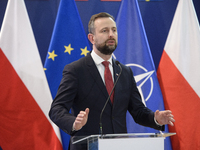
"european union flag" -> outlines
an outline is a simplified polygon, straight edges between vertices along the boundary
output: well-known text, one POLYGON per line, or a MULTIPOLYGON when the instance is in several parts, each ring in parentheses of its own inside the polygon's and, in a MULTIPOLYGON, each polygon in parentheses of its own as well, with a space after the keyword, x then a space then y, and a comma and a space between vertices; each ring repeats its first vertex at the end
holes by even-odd
MULTIPOLYGON (((80 17, 75 3, 74 0, 61 0, 56 20, 49 48, 44 67, 47 78, 52 95, 53 98, 55 98, 58 89, 62 76, 62 72, 64 68, 65 65, 77 60, 82 57, 86 56, 89 51, 88 49, 90 49, 88 41, 82 25, 80 17)), ((63 149, 68 149, 69 139, 69 135, 68 135, 61 130, 61 136, 63 145, 63 149)))
MULTIPOLYGON (((158 109, 160 110, 164 110, 164 104, 162 95, 157 78, 155 67, 153 61, 144 28, 139 8, 137 0, 122 0, 121 4, 116 21, 117 26, 118 30, 118 44, 117 48, 114 53, 114 57, 122 63, 128 66, 132 69, 139 90, 142 98, 143 103, 154 112, 158 109)), ((159 132, 154 129, 137 125, 133 120, 129 113, 127 113, 127 127, 129 133, 135 133, 139 132, 144 133, 148 132, 149 133, 154 133, 159 132)), ((166 137, 165 142, 165 150, 170 150, 171 146, 170 139, 166 137)), ((168 128, 166 125, 166 132, 168 132, 168 128)))

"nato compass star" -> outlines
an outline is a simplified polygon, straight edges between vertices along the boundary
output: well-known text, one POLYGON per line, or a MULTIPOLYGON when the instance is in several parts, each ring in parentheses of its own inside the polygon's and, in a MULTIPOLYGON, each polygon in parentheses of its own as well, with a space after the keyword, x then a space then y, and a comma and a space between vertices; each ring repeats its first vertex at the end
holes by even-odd
POLYGON ((133 73, 139 70, 143 70, 141 71, 144 72, 134 76, 135 80, 137 84, 138 89, 140 93, 142 101, 146 107, 146 100, 147 102, 150 97, 151 97, 153 90, 154 85, 153 84, 152 74, 156 71, 155 70, 149 71, 145 68, 142 66, 138 64, 130 63, 131 64, 127 64, 125 65, 131 67, 131 68, 133 71, 133 73), (147 81, 150 81, 150 84, 147 84, 147 81), (145 93, 148 93, 148 96, 146 96, 147 94, 145 93))
MULTIPOLYGON (((142 90, 142 87, 144 84, 151 76, 154 72, 155 71, 149 71, 151 72, 147 72, 139 75, 134 76, 136 83, 137 83, 141 82, 140 83, 139 85, 137 84, 138 86, 137 86, 139 91, 141 95, 142 101, 146 107, 146 104, 142 90)), ((151 85, 151 89, 150 93, 152 93, 153 87, 153 81, 151 85)), ((148 100, 147 98, 146 101, 148 100)))

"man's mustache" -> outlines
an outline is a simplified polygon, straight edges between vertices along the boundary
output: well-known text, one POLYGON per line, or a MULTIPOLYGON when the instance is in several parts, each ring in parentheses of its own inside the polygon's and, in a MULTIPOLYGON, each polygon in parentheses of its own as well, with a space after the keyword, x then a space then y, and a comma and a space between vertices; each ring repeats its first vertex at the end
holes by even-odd
POLYGON ((107 43, 109 41, 113 40, 115 43, 116 45, 116 39, 112 38, 113 39, 108 39, 104 42, 107 43))

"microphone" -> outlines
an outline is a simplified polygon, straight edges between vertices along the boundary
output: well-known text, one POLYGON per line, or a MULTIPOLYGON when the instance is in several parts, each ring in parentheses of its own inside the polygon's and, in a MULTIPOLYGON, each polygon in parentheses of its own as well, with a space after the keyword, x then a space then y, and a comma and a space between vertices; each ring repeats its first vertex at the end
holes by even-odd
POLYGON ((114 90, 120 76, 122 72, 122 68, 119 62, 120 61, 115 61, 115 64, 119 66, 120 68, 120 72, 113 87, 112 90, 109 95, 106 101, 106 103, 105 103, 100 115, 100 124, 99 122, 100 126, 100 134, 101 136, 99 137, 103 138, 103 134, 102 123, 102 116, 106 106, 107 106, 107 104, 114 90))

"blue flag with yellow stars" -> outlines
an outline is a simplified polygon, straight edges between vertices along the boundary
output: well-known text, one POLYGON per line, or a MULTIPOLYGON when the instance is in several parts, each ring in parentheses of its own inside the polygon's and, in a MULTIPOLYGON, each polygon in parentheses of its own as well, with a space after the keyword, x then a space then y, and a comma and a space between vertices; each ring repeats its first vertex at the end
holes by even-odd
MULTIPOLYGON (((162 95, 157 78, 156 72, 154 64, 149 46, 146 35, 141 16, 137 0, 122 0, 120 8, 116 19, 116 23, 118 30, 118 45, 115 51, 113 56, 119 61, 132 69, 137 85, 139 91, 141 95, 141 99, 144 104, 153 111, 160 110, 164 110, 164 104, 162 95)), ((154 129, 146 127, 136 124, 128 112, 127 114, 127 128, 129 133, 155 133, 160 132, 154 129)), ((165 150, 171 150, 171 143, 169 137, 165 139, 165 150)), ((165 132, 168 132, 168 126, 165 126, 165 132)))
MULTIPOLYGON (((74 0, 61 0, 53 32, 45 63, 44 68, 47 78, 51 92, 53 98, 55 98, 62 76, 62 72, 64 68, 65 65, 84 57, 88 54, 90 49, 89 45, 79 14, 75 3, 74 0)), ((61 135, 63 147, 64 150, 68 149, 69 140, 70 136, 61 130, 61 135)))

